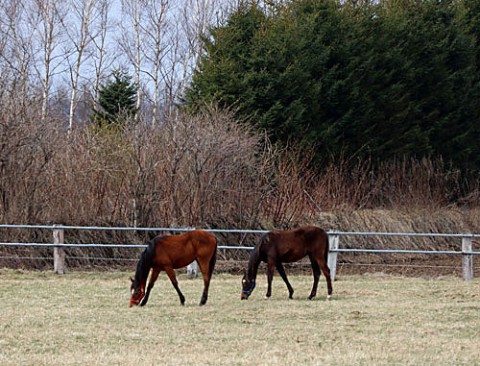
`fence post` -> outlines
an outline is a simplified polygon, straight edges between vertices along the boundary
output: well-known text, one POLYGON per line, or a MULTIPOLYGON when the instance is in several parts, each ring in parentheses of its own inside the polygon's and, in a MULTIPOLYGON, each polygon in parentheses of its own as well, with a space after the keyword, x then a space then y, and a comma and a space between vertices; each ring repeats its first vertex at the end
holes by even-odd
MULTIPOLYGON (((60 274, 64 274, 65 268, 65 254, 63 248, 64 247, 56 246, 54 248, 54 272, 60 274)), ((64 230, 62 229, 55 229, 54 228, 53 233, 54 244, 63 244, 64 242, 64 230)))
POLYGON ((463 237, 462 240, 462 253, 463 251, 462 260, 463 278, 465 281, 469 281, 473 279, 473 255, 471 254, 464 254, 472 252, 472 237, 463 237))
POLYGON ((332 252, 332 250, 337 250, 339 247, 339 236, 338 234, 330 235, 330 233, 328 237, 329 239, 329 249, 330 249, 328 257, 328 266, 330 270, 330 273, 332 281, 334 281, 336 276, 337 258, 337 252, 332 252))
POLYGON ((198 276, 198 265, 197 261, 194 261, 188 265, 187 268, 187 274, 188 278, 197 278, 198 276))

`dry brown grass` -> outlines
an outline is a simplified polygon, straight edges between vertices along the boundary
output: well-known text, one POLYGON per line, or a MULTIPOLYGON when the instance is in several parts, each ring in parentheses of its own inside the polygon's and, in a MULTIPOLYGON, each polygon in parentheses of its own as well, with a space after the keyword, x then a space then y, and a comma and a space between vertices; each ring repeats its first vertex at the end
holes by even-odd
POLYGON ((465 282, 453 277, 430 280, 377 275, 341 277, 334 284, 334 300, 325 302, 325 284, 322 278, 318 299, 306 301, 311 284, 311 277, 292 276, 291 281, 296 291, 294 301, 288 301, 285 287, 279 278, 275 277, 272 297, 268 302, 263 299, 266 281, 262 273, 257 288, 248 301, 239 301, 240 276, 217 275, 213 278, 209 301, 205 307, 197 307, 201 292, 201 280, 187 280, 182 274, 179 281, 187 299, 186 307, 180 306, 176 293, 164 274, 158 281, 148 305, 143 308, 128 309, 128 273, 70 273, 64 276, 57 276, 47 272, 29 272, 0 270, 0 292, 2 296, 0 359, 1 365, 71 365, 194 364, 205 365, 290 364, 315 365, 320 364, 339 365, 370 364, 435 365, 476 364, 480 358, 480 304, 479 281, 465 282))

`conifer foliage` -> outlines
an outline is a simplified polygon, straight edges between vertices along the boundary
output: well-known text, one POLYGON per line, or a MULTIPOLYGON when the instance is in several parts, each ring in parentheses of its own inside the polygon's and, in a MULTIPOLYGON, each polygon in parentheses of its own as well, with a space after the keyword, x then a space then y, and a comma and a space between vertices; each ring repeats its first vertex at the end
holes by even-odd
POLYGON ((136 103, 137 89, 133 84, 130 76, 125 72, 121 70, 114 70, 109 80, 101 88, 99 92, 99 98, 97 102, 97 107, 94 111, 93 122, 98 126, 122 125, 137 113, 136 103))
POLYGON ((383 0, 377 1, 297 0, 277 3, 266 9, 255 2, 241 5, 226 23, 212 29, 205 41, 205 53, 186 96, 187 104, 192 108, 212 100, 236 110, 239 118, 267 132, 274 142, 316 152, 317 162, 326 162, 339 157, 369 159, 378 163, 407 158, 440 158, 452 167, 468 170, 480 170, 480 111, 478 107, 480 91, 480 36, 478 24, 478 1, 430 0, 383 0))

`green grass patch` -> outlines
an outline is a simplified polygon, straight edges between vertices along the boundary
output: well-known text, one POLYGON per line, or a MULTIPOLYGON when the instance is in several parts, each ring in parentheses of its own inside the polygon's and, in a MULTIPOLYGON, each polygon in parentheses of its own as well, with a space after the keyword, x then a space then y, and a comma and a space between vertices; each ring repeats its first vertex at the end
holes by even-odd
POLYGON ((333 300, 326 301, 326 284, 322 276, 317 297, 313 302, 306 300, 312 284, 311 276, 289 276, 295 291, 294 300, 288 300, 288 291, 279 277, 274 278, 272 299, 264 300, 267 279, 261 273, 256 289, 248 301, 240 301, 240 276, 215 275, 212 280, 209 300, 206 306, 198 307, 204 282, 200 279, 190 280, 183 275, 179 276, 180 287, 186 296, 186 306, 181 306, 176 293, 165 274, 161 275, 152 292, 148 306, 128 309, 130 273, 113 272, 68 273, 61 277, 52 273, 0 270, 0 290, 2 301, 0 328, 0 365, 85 365, 182 364, 219 365, 328 364, 332 365, 373 364, 430 365, 477 364, 480 359, 480 298, 479 281, 465 282, 457 278, 425 279, 369 275, 341 277, 334 284, 333 300))

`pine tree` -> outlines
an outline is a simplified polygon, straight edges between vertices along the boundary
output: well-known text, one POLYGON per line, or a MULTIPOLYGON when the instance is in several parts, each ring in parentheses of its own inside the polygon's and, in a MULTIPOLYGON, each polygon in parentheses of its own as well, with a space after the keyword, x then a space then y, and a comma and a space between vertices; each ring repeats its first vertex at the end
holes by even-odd
POLYGON ((120 125, 124 123, 134 116, 138 112, 135 106, 136 102, 137 89, 132 83, 132 78, 125 72, 121 70, 114 70, 110 79, 101 88, 99 92, 99 100, 97 101, 98 109, 94 110, 93 121, 97 126, 108 126, 114 124, 120 125))

